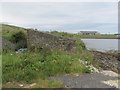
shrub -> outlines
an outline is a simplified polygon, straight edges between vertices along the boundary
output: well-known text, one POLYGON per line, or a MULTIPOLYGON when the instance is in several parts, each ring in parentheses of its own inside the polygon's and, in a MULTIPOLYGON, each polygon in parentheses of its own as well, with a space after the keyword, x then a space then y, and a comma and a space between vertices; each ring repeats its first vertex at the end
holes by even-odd
POLYGON ((76 42, 77 40, 76 44, 77 42, 77 49, 79 52, 83 50, 87 50, 85 44, 81 41, 83 40, 77 39, 76 42))
POLYGON ((16 47, 17 49, 22 48, 26 48, 27 46, 27 41, 25 33, 21 31, 14 33, 11 38, 11 41, 16 44, 16 47))

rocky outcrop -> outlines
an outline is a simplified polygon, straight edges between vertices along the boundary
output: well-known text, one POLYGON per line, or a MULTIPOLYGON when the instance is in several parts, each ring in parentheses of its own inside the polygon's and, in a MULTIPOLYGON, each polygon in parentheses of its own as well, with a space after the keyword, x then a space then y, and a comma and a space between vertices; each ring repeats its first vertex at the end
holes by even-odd
POLYGON ((99 65, 100 68, 104 70, 110 70, 120 73, 120 70, 119 72, 120 68, 120 67, 119 63, 120 65, 119 55, 110 54, 96 51, 92 51, 95 61, 97 61, 99 65))
POLYGON ((40 32, 36 30, 28 30, 27 33, 27 48, 30 49, 33 47, 38 48, 42 48, 47 47, 59 50, 62 50, 71 52, 75 52, 76 50, 76 40, 74 40, 67 38, 57 36, 46 33, 40 32))
POLYGON ((3 49, 7 47, 12 50, 15 50, 16 49, 16 45, 9 41, 1 37, 0 36, 0 40, 2 41, 2 49, 3 49))

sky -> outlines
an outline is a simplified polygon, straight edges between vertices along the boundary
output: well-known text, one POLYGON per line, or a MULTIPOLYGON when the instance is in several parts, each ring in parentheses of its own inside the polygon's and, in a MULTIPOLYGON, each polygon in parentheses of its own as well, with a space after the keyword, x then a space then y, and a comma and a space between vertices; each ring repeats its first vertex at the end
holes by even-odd
POLYGON ((2 14, 0 14, 0 22, 3 23, 29 28, 35 28, 41 31, 53 31, 53 30, 72 33, 77 33, 80 31, 97 31, 101 33, 107 33, 105 34, 114 33, 118 33, 118 3, 116 2, 78 2, 64 3, 66 2, 57 3, 51 2, 53 3, 31 2, 6 2, 2 3, 2 14))

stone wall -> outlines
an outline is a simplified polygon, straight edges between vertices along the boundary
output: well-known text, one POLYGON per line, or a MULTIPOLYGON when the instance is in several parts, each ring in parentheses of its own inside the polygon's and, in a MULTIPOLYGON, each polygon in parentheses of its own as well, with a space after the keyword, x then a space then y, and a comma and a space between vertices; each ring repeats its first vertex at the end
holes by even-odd
MULTIPOLYGON (((0 36, 0 40, 2 43, 2 48, 4 49, 6 46, 11 49, 14 50, 16 49, 16 45, 9 41, 1 37, 0 36)), ((2 50, 1 48, 0 50, 2 50)))
POLYGON ((30 49, 33 47, 37 48, 41 48, 48 47, 61 50, 72 52, 75 52, 76 50, 76 40, 74 40, 66 38, 53 35, 46 33, 40 32, 36 30, 28 30, 27 33, 27 48, 30 49))

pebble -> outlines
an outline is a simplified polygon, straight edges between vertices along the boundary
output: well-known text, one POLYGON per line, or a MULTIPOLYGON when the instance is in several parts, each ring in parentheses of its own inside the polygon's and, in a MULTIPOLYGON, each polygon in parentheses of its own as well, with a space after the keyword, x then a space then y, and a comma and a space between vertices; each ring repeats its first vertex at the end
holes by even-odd
POLYGON ((120 76, 118 74, 112 71, 106 70, 104 70, 99 73, 101 73, 108 76, 116 77, 120 76))
POLYGON ((106 81, 101 81, 104 83, 111 86, 118 88, 118 80, 110 80, 106 81))
POLYGON ((78 76, 80 75, 77 73, 73 75, 78 76))
POLYGON ((36 85, 36 83, 34 83, 30 85, 32 87, 36 85))
POLYGON ((25 85, 21 84, 18 86, 22 87, 25 85))
POLYGON ((9 85, 11 82, 8 82, 9 85))
POLYGON ((65 88, 68 88, 70 86, 66 85, 65 84, 65 88))

